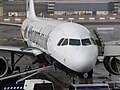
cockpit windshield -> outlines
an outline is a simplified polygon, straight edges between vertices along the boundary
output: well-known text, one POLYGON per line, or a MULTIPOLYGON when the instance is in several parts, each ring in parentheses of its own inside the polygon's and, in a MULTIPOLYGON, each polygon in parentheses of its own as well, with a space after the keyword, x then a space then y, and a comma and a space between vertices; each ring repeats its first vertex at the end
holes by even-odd
POLYGON ((70 39, 69 41, 69 45, 80 46, 80 39, 70 39))
POLYGON ((62 45, 60 46, 68 45, 68 39, 64 38, 63 38, 58 42, 57 46, 59 46, 62 45))
POLYGON ((84 39, 81 39, 82 45, 85 46, 91 45, 90 39, 88 38, 84 39))
POLYGON ((89 39, 91 40, 92 44, 96 45, 96 43, 94 39, 93 38, 89 39))
POLYGON ((74 46, 80 46, 82 42, 83 47, 84 46, 87 46, 93 44, 95 45, 96 44, 93 38, 89 38, 81 39, 71 39, 64 38, 60 39, 60 40, 57 45, 58 46, 63 46, 67 45, 74 46))
POLYGON ((62 40, 61 38, 57 45, 58 46, 60 46, 64 39, 63 37, 62 40))
POLYGON ((69 45, 76 46, 80 46, 81 44, 80 43, 80 39, 71 39, 64 38, 60 39, 60 40, 57 45, 58 46, 63 46, 68 45, 69 42, 69 45))
POLYGON ((64 43, 63 41, 62 46, 67 45, 68 45, 68 39, 64 39, 64 43))

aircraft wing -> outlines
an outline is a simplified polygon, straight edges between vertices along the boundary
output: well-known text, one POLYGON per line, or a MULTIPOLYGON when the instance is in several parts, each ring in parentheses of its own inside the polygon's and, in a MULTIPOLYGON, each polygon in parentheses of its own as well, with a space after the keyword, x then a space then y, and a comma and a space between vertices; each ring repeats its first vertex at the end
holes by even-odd
POLYGON ((0 44, 0 51, 5 51, 18 53, 25 54, 30 55, 28 54, 33 55, 38 55, 44 52, 44 51, 37 48, 31 47, 27 47, 25 48, 21 47, 7 46, 1 46, 0 44))
POLYGON ((14 26, 21 27, 22 24, 11 23, 1 22, 0 21, 0 25, 1 25, 14 26))
MULTIPOLYGON (((26 47, 27 48, 23 47, 25 48, 21 47, 8 46, 4 46, 0 45, 0 51, 5 51, 18 53, 30 55, 28 54, 32 55, 31 54, 36 56, 37 55, 42 54, 40 53, 46 52, 46 50, 42 48, 26 47)), ((22 24, 8 23, 4 22, 0 22, 0 25, 4 25, 13 26, 21 27, 22 24)), ((15 39, 16 39, 16 38, 15 37, 15 39)), ((17 40, 18 40, 18 39, 17 38, 17 40)))

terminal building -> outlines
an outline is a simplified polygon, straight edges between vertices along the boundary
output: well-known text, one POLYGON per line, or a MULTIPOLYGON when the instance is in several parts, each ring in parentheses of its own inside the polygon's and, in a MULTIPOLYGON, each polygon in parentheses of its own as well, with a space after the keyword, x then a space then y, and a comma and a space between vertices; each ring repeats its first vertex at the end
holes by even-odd
MULTIPOLYGON (((3 5, 4 16, 26 16, 26 2, 22 1, 5 1, 4 0, 3 5)), ((45 14, 47 11, 47 5, 46 5, 39 3, 35 3, 35 10, 37 15, 38 15, 44 12, 45 14)))
MULTIPOLYGON (((68 0, 60 0, 62 1, 55 0, 57 1, 46 0, 46 2, 43 0, 36 0, 35 5, 36 14, 39 16, 40 15, 47 14, 64 15, 108 15, 115 14, 117 15, 120 8, 120 1, 118 0, 107 0, 99 1, 99 2, 96 0, 97 1, 96 2, 92 2, 92 0, 88 3, 88 0, 84 0, 84 2, 81 2, 81 0, 77 1, 75 0, 74 2, 72 1, 69 2, 68 0)), ((25 1, 27 0, 0 0, 0 16, 15 16, 19 17, 22 16, 26 16, 26 3, 25 1)), ((94 0, 93 0, 94 1, 96 1, 94 0)))
POLYGON ((70 15, 72 14, 77 15, 108 15, 109 13, 113 13, 114 11, 114 3, 112 2, 108 3, 61 3, 55 4, 54 13, 54 14, 59 15, 64 15, 62 14, 67 15, 65 14, 70 15))

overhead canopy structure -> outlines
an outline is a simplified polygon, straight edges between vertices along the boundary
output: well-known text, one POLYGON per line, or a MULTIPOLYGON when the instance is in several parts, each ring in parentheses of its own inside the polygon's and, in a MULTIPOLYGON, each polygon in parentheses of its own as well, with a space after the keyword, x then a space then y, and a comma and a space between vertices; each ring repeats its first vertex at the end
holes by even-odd
POLYGON ((115 2, 120 2, 120 0, 36 0, 34 1, 41 2, 57 2, 57 3, 61 2, 59 3, 64 2, 68 2, 71 3, 69 2, 74 3, 102 3, 115 2))

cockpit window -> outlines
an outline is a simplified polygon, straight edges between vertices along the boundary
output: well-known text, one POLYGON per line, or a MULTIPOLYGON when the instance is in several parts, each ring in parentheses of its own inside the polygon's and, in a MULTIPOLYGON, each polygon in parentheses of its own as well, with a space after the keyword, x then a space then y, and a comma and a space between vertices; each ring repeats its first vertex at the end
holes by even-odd
POLYGON ((65 39, 63 43, 62 42, 62 46, 67 45, 68 45, 68 39, 65 39))
POLYGON ((91 45, 91 43, 89 39, 89 38, 85 39, 80 40, 82 41, 82 45, 87 46, 87 45, 91 45))
POLYGON ((80 46, 80 40, 78 39, 70 39, 69 44, 69 45, 80 46))
POLYGON ((60 46, 64 39, 63 37, 58 43, 57 46, 60 46))
POLYGON ((94 39, 92 37, 91 39, 92 43, 96 45, 96 43, 94 39))

